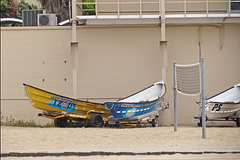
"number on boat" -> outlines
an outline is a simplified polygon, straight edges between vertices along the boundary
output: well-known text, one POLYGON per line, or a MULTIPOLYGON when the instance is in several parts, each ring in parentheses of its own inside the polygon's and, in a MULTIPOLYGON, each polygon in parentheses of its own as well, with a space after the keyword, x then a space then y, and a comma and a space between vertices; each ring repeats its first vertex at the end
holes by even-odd
POLYGON ((215 108, 217 110, 215 111, 220 111, 221 109, 222 104, 215 104, 213 108, 212 109, 213 112, 215 108))

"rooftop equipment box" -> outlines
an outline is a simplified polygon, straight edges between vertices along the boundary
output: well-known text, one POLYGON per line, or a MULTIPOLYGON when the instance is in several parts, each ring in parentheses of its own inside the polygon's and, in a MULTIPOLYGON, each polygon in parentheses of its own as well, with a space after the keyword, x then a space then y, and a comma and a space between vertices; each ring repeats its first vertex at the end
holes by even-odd
POLYGON ((21 25, 26 26, 38 26, 37 20, 38 20, 37 16, 38 14, 42 14, 43 12, 43 10, 41 9, 35 9, 33 10, 22 10, 22 16, 23 24, 21 25))

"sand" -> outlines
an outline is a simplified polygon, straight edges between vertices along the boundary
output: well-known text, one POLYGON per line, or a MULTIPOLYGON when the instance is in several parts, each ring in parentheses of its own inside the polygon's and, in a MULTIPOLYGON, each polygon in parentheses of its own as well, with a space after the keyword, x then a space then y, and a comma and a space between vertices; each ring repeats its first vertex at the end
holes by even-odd
POLYGON ((132 151, 136 152, 153 151, 158 151, 162 149, 186 150, 187 151, 196 149, 199 150, 211 149, 211 147, 216 149, 224 147, 229 148, 235 147, 235 148, 240 151, 240 127, 207 127, 206 132, 207 139, 202 138, 202 127, 178 127, 178 131, 174 132, 172 127, 160 127, 154 128, 150 127, 144 128, 35 128, 11 127, 1 126, 1 151, 14 150, 53 150, 51 151, 58 150, 105 150, 103 149, 114 151, 132 151))
POLYGON ((125 148, 140 148, 173 147, 210 146, 240 146, 240 127, 207 127, 206 131, 207 139, 202 139, 202 127, 178 127, 178 132, 174 132, 172 127, 160 127, 154 128, 150 127, 144 128, 77 128, 35 128, 13 127, 7 127, 3 126, 1 129, 1 150, 27 150, 56 149, 82 149, 125 148))

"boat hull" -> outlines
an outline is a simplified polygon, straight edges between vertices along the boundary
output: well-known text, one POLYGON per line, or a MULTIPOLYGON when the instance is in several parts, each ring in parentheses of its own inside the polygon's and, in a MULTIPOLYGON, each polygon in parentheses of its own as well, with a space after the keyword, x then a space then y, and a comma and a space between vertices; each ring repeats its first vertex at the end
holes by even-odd
POLYGON ((208 104, 206 108, 206 114, 209 120, 210 119, 225 119, 233 115, 237 112, 240 111, 240 104, 230 104, 214 103, 208 103, 208 104))
POLYGON ((220 119, 224 118, 226 119, 231 116, 235 115, 236 112, 240 112, 240 83, 232 87, 208 99, 207 100, 206 114, 209 119, 220 119))
POLYGON ((123 99, 116 102, 105 102, 106 105, 111 112, 115 119, 139 119, 143 118, 147 116, 151 116, 151 114, 157 114, 153 111, 155 111, 163 106, 163 100, 164 102, 163 95, 164 97, 166 91, 166 87, 163 81, 154 84, 142 90, 123 99))
MULTIPOLYGON (((236 122, 237 126, 240 126, 240 83, 236 85, 213 96, 206 100, 205 111, 206 120, 215 121, 228 120, 232 120, 236 122)), ((198 123, 198 126, 201 126, 202 111, 202 107, 200 107, 199 112, 198 110, 197 116, 195 116, 192 122, 194 123, 198 123)))
POLYGON ((102 117, 107 117, 111 115, 110 111, 109 111, 105 105, 105 104, 91 102, 83 101, 63 96, 53 93, 34 87, 30 85, 24 84, 24 87, 32 106, 36 108, 44 111, 51 112, 68 113, 68 112, 86 116, 87 119, 91 116, 87 117, 92 113, 98 113, 102 115, 102 117))
POLYGON ((106 102, 107 107, 109 108, 111 112, 115 119, 123 119, 128 118, 137 117, 148 114, 149 113, 155 111, 159 106, 160 108, 160 99, 149 103, 126 103, 110 102, 106 102))

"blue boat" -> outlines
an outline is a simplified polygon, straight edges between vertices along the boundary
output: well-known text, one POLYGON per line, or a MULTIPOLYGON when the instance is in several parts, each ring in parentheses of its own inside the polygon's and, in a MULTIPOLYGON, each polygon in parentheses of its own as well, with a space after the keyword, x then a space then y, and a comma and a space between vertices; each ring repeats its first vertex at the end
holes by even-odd
MULTIPOLYGON (((155 118, 158 113, 156 112, 163 107, 164 96, 166 92, 166 87, 163 81, 160 81, 136 93, 118 101, 114 102, 105 102, 106 105, 111 112, 114 118, 118 120, 141 120, 147 117, 151 117, 154 115, 155 118)), ((158 120, 154 118, 153 118, 156 122, 158 120)))

